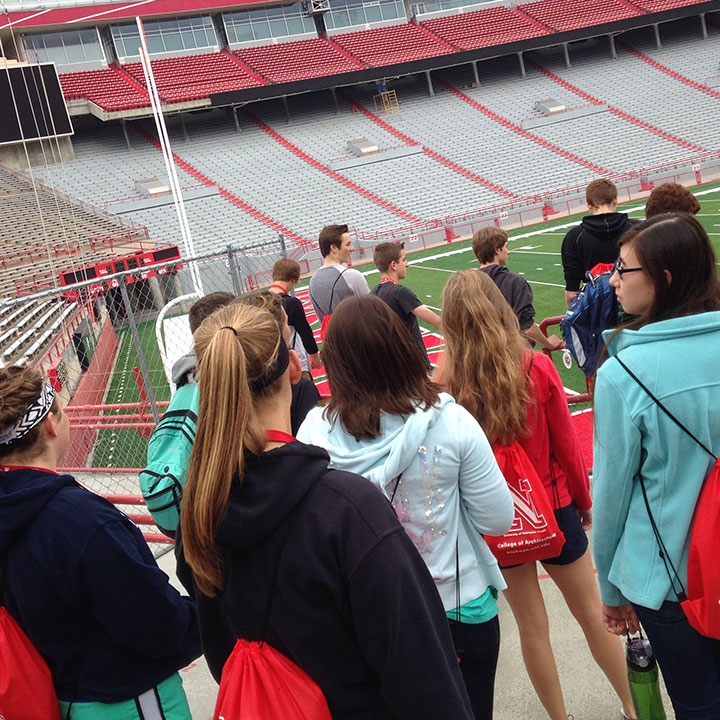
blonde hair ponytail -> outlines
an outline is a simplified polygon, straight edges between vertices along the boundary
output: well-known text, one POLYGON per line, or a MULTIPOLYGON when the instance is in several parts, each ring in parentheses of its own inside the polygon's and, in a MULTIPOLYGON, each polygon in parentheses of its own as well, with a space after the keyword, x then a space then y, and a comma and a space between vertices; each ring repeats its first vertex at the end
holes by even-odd
POLYGON ((258 396, 267 396, 277 390, 277 382, 257 393, 252 392, 250 383, 263 377, 276 360, 281 339, 278 323, 267 311, 238 304, 232 304, 214 313, 203 322, 194 335, 199 371, 199 407, 196 437, 190 459, 181 512, 181 525, 185 558, 192 569, 197 586, 203 594, 213 597, 222 587, 223 556, 215 540, 216 529, 224 516, 234 476, 243 477, 245 452, 260 455, 265 445, 265 435, 256 415, 255 403, 258 396))

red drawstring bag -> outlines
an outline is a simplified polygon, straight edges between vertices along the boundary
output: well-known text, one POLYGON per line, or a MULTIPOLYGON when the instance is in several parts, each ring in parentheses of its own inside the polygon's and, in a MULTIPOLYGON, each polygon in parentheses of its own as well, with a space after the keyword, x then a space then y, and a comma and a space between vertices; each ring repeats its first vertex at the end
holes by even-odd
POLYGON ((320 334, 320 338, 321 342, 324 342, 325 337, 330 320, 331 316, 332 315, 328 314, 323 317, 321 324, 320 334))
POLYGON ((320 688, 310 676, 293 662, 268 644, 238 639, 230 656, 224 665, 213 720, 267 720, 275 718, 285 720, 332 720, 326 700, 320 688))
POLYGON ((40 654, 6 608, 0 606, 0 717, 11 720, 62 720, 50 670, 40 654))
POLYGON ((508 485, 514 502, 515 514, 513 524, 508 532, 501 536, 484 535, 485 540, 501 566, 514 565, 557 557, 561 552, 565 542, 565 538, 556 521, 552 506, 540 479, 527 455, 516 440, 509 445, 493 448, 495 457, 508 485))
POLYGON ((702 635, 720 640, 720 566, 717 561, 718 533, 720 526, 720 459, 669 411, 663 404, 627 366, 617 354, 615 358, 619 364, 669 418, 701 448, 715 460, 713 467, 703 483, 695 509, 690 538, 686 591, 668 554, 651 510, 642 474, 639 478, 645 506, 659 549, 659 555, 663 562, 672 587, 691 626, 702 635))
POLYGON ((681 602, 681 606, 691 626, 701 634, 711 638, 720 639, 720 564, 717 560, 718 542, 718 532, 720 528, 720 458, 717 458, 712 470, 705 480, 696 508, 691 535, 688 560, 687 591, 687 598, 681 602))

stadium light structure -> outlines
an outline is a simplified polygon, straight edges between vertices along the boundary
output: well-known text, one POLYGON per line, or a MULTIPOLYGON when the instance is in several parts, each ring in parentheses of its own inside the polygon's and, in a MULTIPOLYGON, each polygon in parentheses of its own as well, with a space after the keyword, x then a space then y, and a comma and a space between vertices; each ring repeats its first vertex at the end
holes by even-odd
MULTIPOLYGON (((141 62, 155 122, 175 207, 185 252, 188 258, 195 257, 195 250, 191 234, 175 164, 158 92, 150 60, 142 18, 136 17, 141 44, 139 49, 141 62)), ((201 277, 197 267, 194 263, 189 267, 194 290, 200 296, 204 295, 201 277)))

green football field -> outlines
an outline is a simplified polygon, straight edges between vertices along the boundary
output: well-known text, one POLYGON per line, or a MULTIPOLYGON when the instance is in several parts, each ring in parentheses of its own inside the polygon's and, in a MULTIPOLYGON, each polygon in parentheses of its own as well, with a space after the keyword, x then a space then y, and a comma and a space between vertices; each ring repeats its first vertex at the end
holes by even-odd
MULTIPOLYGON (((579 215, 509 231, 510 258, 507 266, 511 271, 521 274, 529 281, 534 294, 534 305, 538 324, 545 318, 563 315, 566 309, 564 298, 564 281, 561 263, 560 248, 565 233, 583 217, 579 215)), ((441 313, 442 291, 450 274, 457 270, 479 267, 468 240, 413 253, 409 255, 410 267, 404 284, 410 287, 424 304, 441 313)), ((720 259, 720 182, 697 187, 693 190, 702 205, 697 217, 709 234, 718 257, 720 259)), ((568 370, 562 364, 561 353, 555 352, 553 356, 565 386, 578 392, 585 392, 585 376, 576 366, 568 370)), ((619 211, 628 213, 632 217, 644 220, 644 200, 620 205, 619 211)), ((358 269, 366 273, 366 278, 371 288, 379 281, 379 273, 366 265, 357 265, 358 269)), ((549 331, 559 334, 559 326, 549 331)), ((304 281, 298 288, 305 286, 304 281)))
MULTIPOLYGON (((533 289, 537 323, 545 318, 562 315, 565 310, 563 277, 560 259, 560 246, 565 233, 581 219, 579 215, 511 231, 509 269, 525 276, 533 289)), ((471 249, 469 239, 414 253, 409 256, 410 266, 405 282, 425 304, 441 313, 442 290, 450 274, 457 270, 478 267, 471 249)), ((99 431, 92 464, 96 467, 139 467, 144 465, 147 439, 135 429, 109 428, 99 431)), ((118 331, 119 349, 111 383, 106 396, 106 403, 140 402, 141 397, 132 369, 140 364, 129 329, 118 331)), ((138 323, 138 330, 157 401, 169 400, 169 388, 163 372, 154 333, 154 322, 138 323)), ((718 256, 720 258, 720 183, 698 187, 695 191, 702 205, 698 218, 708 231, 718 256)), ((576 367, 566 370, 562 363, 560 353, 554 353, 554 359, 566 387, 577 392, 585 392, 585 377, 576 367)), ((644 218, 644 203, 640 201, 623 205, 620 210, 638 218, 644 218)), ((365 273, 371 288, 379 281, 379 274, 371 264, 356 266, 365 273)), ((297 289, 301 289, 308 284, 303 280, 297 289)))

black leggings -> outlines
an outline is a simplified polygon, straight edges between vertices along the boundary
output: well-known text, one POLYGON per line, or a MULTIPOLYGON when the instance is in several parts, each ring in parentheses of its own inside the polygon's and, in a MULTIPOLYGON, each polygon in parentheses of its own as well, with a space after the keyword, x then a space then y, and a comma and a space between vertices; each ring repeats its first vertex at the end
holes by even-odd
POLYGON ((492 720, 495 676, 500 644, 500 631, 499 620, 497 616, 491 620, 479 624, 459 623, 450 619, 451 631, 460 662, 460 667, 476 720, 492 720))

